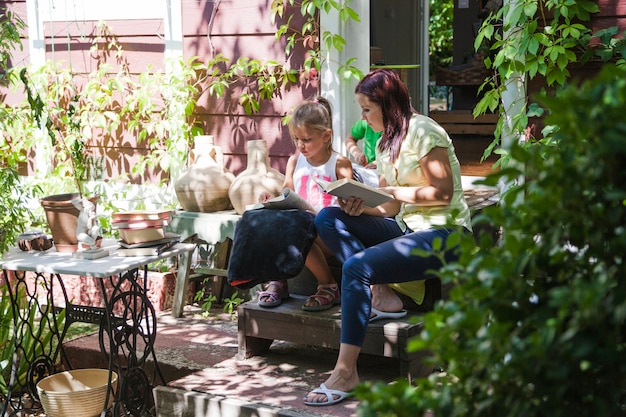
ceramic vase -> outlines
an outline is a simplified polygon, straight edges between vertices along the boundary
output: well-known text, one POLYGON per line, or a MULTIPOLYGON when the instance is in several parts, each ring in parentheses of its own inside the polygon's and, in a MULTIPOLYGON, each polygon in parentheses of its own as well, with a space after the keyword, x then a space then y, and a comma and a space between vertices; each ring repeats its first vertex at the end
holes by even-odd
POLYGON ((180 204, 184 210, 194 212, 214 212, 233 208, 229 199, 228 192, 231 184, 235 178, 233 174, 226 170, 224 166, 222 150, 219 146, 215 146, 213 137, 208 135, 194 137, 194 147, 190 152, 190 165, 175 183, 175 191, 180 204))
POLYGON ((285 177, 278 171, 270 167, 266 140, 251 140, 247 142, 248 147, 247 156, 247 168, 237 176, 231 185, 228 193, 233 206, 238 214, 242 214, 245 210, 246 206, 257 203, 262 193, 267 192, 274 196, 281 193, 285 177))

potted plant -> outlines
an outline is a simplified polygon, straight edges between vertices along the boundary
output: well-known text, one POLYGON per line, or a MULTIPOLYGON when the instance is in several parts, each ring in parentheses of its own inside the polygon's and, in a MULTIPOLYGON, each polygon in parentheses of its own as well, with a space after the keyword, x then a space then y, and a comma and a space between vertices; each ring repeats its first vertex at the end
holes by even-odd
MULTIPOLYGON (((92 136, 86 132, 92 128, 82 118, 84 110, 78 111, 82 105, 81 96, 77 93, 69 72, 58 72, 49 64, 31 74, 27 69, 21 69, 20 78, 24 85, 28 103, 28 109, 33 121, 49 140, 48 150, 51 151, 53 164, 51 177, 58 179, 55 187, 63 192, 50 195, 40 199, 57 251, 64 252, 74 252, 78 248, 77 221, 80 211, 74 202, 86 195, 85 184, 90 177, 90 172, 99 158, 94 157, 84 139, 92 136)), ((99 197, 94 195, 87 198, 95 205, 99 197)))

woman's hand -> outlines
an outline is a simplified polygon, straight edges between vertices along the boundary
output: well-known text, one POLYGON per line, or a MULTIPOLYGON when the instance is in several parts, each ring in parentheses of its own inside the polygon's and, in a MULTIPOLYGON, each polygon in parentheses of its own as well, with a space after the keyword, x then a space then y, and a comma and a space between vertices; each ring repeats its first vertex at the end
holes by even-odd
POLYGON ((349 199, 345 200, 338 198, 338 203, 340 208, 347 214, 351 216, 359 216, 363 213, 365 209, 365 205, 363 200, 355 197, 350 197, 349 199))

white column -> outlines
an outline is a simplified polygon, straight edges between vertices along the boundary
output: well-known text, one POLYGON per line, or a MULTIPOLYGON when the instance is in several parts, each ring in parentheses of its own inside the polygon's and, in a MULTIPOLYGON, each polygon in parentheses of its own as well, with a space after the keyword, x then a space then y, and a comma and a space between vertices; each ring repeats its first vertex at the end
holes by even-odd
POLYGON ((182 21, 182 0, 166 0, 164 5, 165 7, 164 19, 165 33, 165 59, 179 57, 183 55, 183 44, 182 21))
POLYGON ((43 19, 40 13, 39 0, 26 0, 27 12, 28 40, 30 55, 30 64, 38 67, 44 65, 45 61, 45 38, 43 32, 43 19))
POLYGON ((353 78, 347 79, 337 74, 339 63, 344 63, 351 58, 356 58, 354 65, 364 73, 369 72, 369 43, 370 35, 369 26, 370 18, 369 1, 360 0, 349 4, 360 17, 360 22, 349 20, 343 23, 334 9, 330 14, 322 13, 321 20, 322 31, 328 31, 339 34, 346 40, 346 47, 340 52, 334 49, 329 51, 324 50, 322 45, 322 57, 323 65, 321 69, 321 94, 329 100, 333 108, 333 117, 334 137, 333 142, 335 150, 345 155, 347 154, 344 141, 353 123, 360 119, 360 109, 354 97, 354 91, 357 81, 353 78))
MULTIPOLYGON (((510 74, 508 79, 505 83, 505 89, 502 94, 502 104, 504 111, 502 128, 501 145, 503 149, 509 150, 514 143, 525 141, 524 131, 517 131, 513 130, 513 118, 518 114, 525 110, 525 106, 527 99, 527 77, 526 73, 515 72, 510 74)), ((520 7, 519 0, 504 0, 504 6, 509 2, 509 16, 513 11, 515 7, 520 7)), ((514 31, 510 29, 504 33, 505 38, 513 38, 517 36, 514 31)), ((525 56, 519 55, 514 58, 523 63, 525 60, 525 56)), ((505 189, 513 184, 501 184, 500 188, 505 189)), ((523 181, 523 177, 519 177, 518 181, 523 181)), ((508 16, 504 16, 505 22, 508 16)))

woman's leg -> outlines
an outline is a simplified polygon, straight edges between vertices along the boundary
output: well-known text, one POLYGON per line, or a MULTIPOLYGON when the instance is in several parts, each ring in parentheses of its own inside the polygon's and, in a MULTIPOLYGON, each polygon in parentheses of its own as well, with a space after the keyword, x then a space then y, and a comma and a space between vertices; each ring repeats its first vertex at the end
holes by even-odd
MULTIPOLYGON (((360 382, 357 369, 357 360, 362 347, 342 343, 339 348, 339 352, 335 367, 329 377, 324 383, 327 388, 330 389, 348 392, 355 388, 360 382)), ((323 404, 328 401, 327 395, 310 393, 303 399, 308 402, 323 404)))
MULTIPOLYGON (((370 318, 370 285, 386 284, 394 282, 403 282, 427 278, 427 271, 442 266, 439 260, 436 256, 421 257, 412 253, 417 248, 431 252, 433 243, 437 237, 445 240, 451 231, 444 229, 431 229, 404 235, 363 250, 346 260, 343 267, 342 292, 342 331, 339 355, 335 366, 331 374, 324 384, 329 389, 351 391, 359 382, 357 367, 357 362, 370 318)), ((327 399, 325 395, 311 393, 306 397, 306 401, 325 403, 327 399)), ((452 260, 455 256, 446 256, 446 260, 452 260)))
POLYGON ((361 346, 364 339, 371 312, 371 285, 405 282, 429 278, 428 271, 438 269, 442 266, 439 258, 435 256, 422 257, 414 253, 417 248, 427 252, 433 252, 433 242, 438 238, 445 240, 451 231, 446 229, 429 229, 412 233, 389 240, 364 250, 347 259, 343 266, 342 273, 342 321, 341 342, 361 346))
POLYGON ((327 247, 337 258, 340 262, 344 262, 350 257, 366 248, 403 235, 395 220, 387 218, 363 215, 359 216, 350 216, 337 207, 329 207, 321 210, 315 218, 315 225, 319 236, 327 247))

